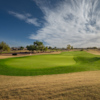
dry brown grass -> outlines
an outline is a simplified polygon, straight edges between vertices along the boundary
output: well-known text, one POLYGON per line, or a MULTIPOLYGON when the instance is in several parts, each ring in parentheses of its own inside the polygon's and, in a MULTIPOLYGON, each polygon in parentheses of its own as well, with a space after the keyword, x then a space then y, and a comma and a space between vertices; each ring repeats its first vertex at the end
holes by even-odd
POLYGON ((0 100, 100 100, 100 71, 89 71, 87 72, 72 73, 68 74, 52 75, 50 75, 29 77, 25 77, 7 76, 0 76, 0 100))
POLYGON ((92 49, 94 50, 90 49, 86 52, 91 53, 96 55, 100 55, 100 50, 96 49, 92 49))

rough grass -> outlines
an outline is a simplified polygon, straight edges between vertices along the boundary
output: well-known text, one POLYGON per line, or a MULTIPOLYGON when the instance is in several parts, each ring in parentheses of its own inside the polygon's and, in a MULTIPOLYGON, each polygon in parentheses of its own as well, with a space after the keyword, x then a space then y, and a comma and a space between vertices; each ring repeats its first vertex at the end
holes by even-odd
POLYGON ((75 51, 71 52, 62 52, 61 54, 49 55, 38 55, 25 57, 21 57, 5 59, 1 59, 0 62, 0 74, 3 75, 20 76, 28 76, 43 75, 58 74, 69 73, 76 72, 87 71, 100 70, 100 56, 87 53, 88 52, 80 51, 75 51))
POLYGON ((17 77, 11 76, 0 76, 0 100, 100 100, 100 71, 89 71, 85 72, 81 72, 69 74, 52 75, 42 76, 33 76, 21 77, 15 76, 17 77))

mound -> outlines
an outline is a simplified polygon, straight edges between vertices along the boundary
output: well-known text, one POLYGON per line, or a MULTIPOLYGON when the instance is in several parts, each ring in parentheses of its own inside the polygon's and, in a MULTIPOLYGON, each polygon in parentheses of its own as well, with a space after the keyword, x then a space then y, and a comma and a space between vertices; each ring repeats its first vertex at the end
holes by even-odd
POLYGON ((42 76, 30 76, 24 77, 4 76, 0 76, 0 100, 100 100, 100 71, 89 71, 85 72, 81 72, 69 74, 52 75, 42 76))

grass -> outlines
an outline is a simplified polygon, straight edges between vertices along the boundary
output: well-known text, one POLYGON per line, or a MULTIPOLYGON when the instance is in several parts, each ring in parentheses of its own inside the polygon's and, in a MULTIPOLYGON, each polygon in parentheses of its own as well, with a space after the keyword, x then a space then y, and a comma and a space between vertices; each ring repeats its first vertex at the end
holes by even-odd
POLYGON ((10 58, 4 59, 0 59, 0 85, 0 100, 48 100, 100 100, 100 71, 93 71, 96 70, 100 70, 100 56, 96 55, 90 54, 84 51, 74 51, 72 52, 62 52, 61 54, 49 55, 38 55, 22 57, 10 58), (58 74, 56 75, 47 75, 49 74, 58 74), (70 73, 68 74, 60 74, 62 73, 70 73), (44 75, 42 76, 35 76, 37 75, 44 75), (79 72, 77 73, 72 73, 74 72, 79 72), (85 71, 86 72, 81 72, 81 71, 85 71), (5 75, 9 75, 10 76, 5 76, 5 75), (24 77, 27 76, 29 77, 24 77))
POLYGON ((100 70, 100 56, 96 55, 90 54, 84 51, 73 51, 71 52, 62 52, 61 54, 49 55, 39 55, 23 57, 10 58, 4 59, 0 59, 0 75, 4 75, 17 76, 28 76, 45 75, 55 74, 70 73, 74 72, 89 71, 100 70))
POLYGON ((0 78, 0 100, 100 100, 100 71, 88 71, 84 72, 73 73, 65 74, 52 75, 34 76, 30 76, 26 77, 20 76, 5 76, 1 75, 0 78))
POLYGON ((70 56, 56 55, 34 55, 36 56, 27 57, 12 59, 11 59, 5 62, 5 64, 15 68, 24 69, 38 69, 51 68, 59 66, 62 66, 60 67, 65 66, 75 64, 75 62, 73 58, 73 56, 68 57, 70 56))

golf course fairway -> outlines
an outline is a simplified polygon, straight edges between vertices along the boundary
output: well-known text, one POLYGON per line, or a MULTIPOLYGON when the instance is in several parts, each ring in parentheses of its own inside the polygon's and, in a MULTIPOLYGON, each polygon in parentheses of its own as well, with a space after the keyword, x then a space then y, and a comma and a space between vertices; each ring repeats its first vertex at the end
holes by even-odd
POLYGON ((96 55, 90 54, 84 51, 73 51, 71 52, 63 52, 59 54, 55 54, 41 55, 37 55, 21 57, 11 58, 4 59, 0 59, 0 75, 19 76, 30 76, 43 75, 58 74, 69 73, 76 72, 87 71, 100 70, 100 56, 96 55))

